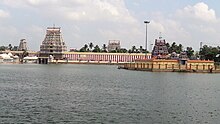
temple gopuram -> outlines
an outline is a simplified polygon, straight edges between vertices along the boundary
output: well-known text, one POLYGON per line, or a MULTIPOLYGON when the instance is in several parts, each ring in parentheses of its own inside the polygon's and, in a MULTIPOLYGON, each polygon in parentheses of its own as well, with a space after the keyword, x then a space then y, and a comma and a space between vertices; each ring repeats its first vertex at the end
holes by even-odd
POLYGON ((64 58, 64 52, 68 51, 67 50, 67 46, 66 46, 61 34, 61 29, 62 28, 58 27, 53 26, 55 27, 48 27, 46 31, 46 35, 41 45, 40 46, 39 60, 39 64, 47 64, 49 60, 53 59, 55 60, 59 60, 64 58))
POLYGON ((159 58, 166 58, 166 57, 169 53, 168 52, 168 48, 167 48, 165 39, 162 39, 162 37, 159 37, 159 39, 155 39, 155 44, 152 52, 152 56, 155 57, 155 56, 159 58))
POLYGON ((213 60, 197 60, 199 59, 193 60, 189 59, 186 53, 187 52, 181 52, 178 56, 175 52, 170 54, 169 55, 168 49, 166 45, 166 41, 160 37, 158 37, 160 38, 155 40, 155 45, 152 52, 152 58, 150 59, 136 59, 135 62, 131 63, 126 63, 121 67, 120 68, 131 70, 138 70, 156 72, 183 72, 202 73, 220 73, 220 70, 217 65, 215 65, 213 60))

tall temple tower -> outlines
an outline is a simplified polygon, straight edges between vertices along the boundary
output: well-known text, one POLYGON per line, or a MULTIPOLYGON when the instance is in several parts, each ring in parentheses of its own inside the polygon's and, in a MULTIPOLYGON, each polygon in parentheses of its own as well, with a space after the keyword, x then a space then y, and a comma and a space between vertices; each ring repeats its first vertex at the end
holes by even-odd
POLYGON ((109 40, 108 47, 107 46, 108 50, 108 51, 117 50, 119 50, 121 48, 120 43, 120 41, 118 40, 109 40))
POLYGON ((46 35, 41 45, 40 46, 40 52, 39 57, 44 58, 48 58, 49 60, 49 57, 54 57, 52 58, 57 60, 59 59, 63 59, 63 52, 67 51, 67 46, 66 46, 61 34, 61 28, 59 27, 55 27, 55 26, 53 27, 48 27, 46 31, 46 35))
POLYGON ((160 39, 155 39, 155 45, 153 49, 152 54, 153 56, 157 56, 159 58, 164 58, 167 54, 168 56, 168 48, 167 48, 165 39, 162 39, 161 35, 159 38, 160 39))
POLYGON ((25 50, 26 52, 27 48, 27 44, 26 39, 21 39, 20 42, 18 49, 20 51, 24 51, 25 50))

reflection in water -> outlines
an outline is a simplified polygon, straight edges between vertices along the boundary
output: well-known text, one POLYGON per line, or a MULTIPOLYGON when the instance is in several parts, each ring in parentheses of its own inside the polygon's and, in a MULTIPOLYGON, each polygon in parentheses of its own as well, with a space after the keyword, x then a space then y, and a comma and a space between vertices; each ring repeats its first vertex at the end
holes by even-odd
POLYGON ((190 123, 218 123, 220 120, 220 109, 219 105, 220 101, 220 85, 218 79, 218 74, 199 74, 177 73, 159 73, 119 70, 114 66, 80 65, 0 65, 0 122, 3 123, 147 123, 170 124, 177 123, 181 124, 190 123))

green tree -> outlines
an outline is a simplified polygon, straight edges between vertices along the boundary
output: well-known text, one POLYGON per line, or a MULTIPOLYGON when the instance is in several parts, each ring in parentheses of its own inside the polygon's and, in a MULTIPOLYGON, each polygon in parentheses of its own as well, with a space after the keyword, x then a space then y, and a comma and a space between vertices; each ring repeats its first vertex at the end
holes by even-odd
POLYGON ((85 50, 89 49, 88 48, 88 45, 86 43, 84 46, 85 50))
POLYGON ((188 47, 187 46, 186 51, 188 58, 190 58, 194 55, 194 51, 192 47, 188 47))
POLYGON ((88 52, 89 49, 87 44, 85 44, 80 50, 80 52, 88 52))
POLYGON ((183 51, 183 47, 182 44, 179 44, 177 47, 177 53, 179 53, 183 51))
POLYGON ((8 46, 9 51, 10 50, 12 50, 12 45, 10 43, 8 46))
POLYGON ((143 51, 143 46, 140 46, 139 51, 141 54, 143 51))
POLYGON ((6 47, 4 46, 0 46, 0 51, 5 51, 6 49, 6 47))
POLYGON ((112 51, 108 51, 111 53, 117 53, 117 50, 110 50, 112 51))
POLYGON ((134 47, 133 45, 131 51, 133 53, 135 53, 136 49, 135 45, 134 47))
POLYGON ((90 41, 89 46, 91 52, 94 46, 92 42, 91 43, 90 41))
POLYGON ((96 45, 93 50, 92 52, 101 52, 101 50, 98 45, 96 45))
POLYGON ((120 51, 120 53, 127 53, 127 49, 123 48, 121 48, 120 51))
POLYGON ((200 59, 211 60, 218 61, 218 57, 216 57, 219 53, 220 55, 219 47, 215 47, 204 45, 201 49, 199 53, 200 57, 200 59))
POLYGON ((170 44, 168 43, 166 43, 167 48, 169 51, 170 47, 170 44))
POLYGON ((168 48, 168 52, 171 53, 175 52, 179 54, 179 53, 183 51, 183 49, 182 51, 183 47, 182 44, 177 45, 174 41, 170 47, 169 43, 166 44, 166 45, 168 48))
POLYGON ((102 52, 107 52, 107 48, 106 44, 103 44, 102 48, 102 52))
POLYGON ((18 50, 18 46, 14 46, 12 49, 12 51, 17 51, 18 50))

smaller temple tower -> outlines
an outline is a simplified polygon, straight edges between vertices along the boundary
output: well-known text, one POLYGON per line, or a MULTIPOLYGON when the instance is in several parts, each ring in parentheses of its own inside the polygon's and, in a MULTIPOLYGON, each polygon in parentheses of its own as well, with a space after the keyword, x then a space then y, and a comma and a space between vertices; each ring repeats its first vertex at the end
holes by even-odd
POLYGON ((119 50, 121 48, 120 43, 120 41, 118 40, 109 40, 108 47, 107 46, 108 51, 117 50, 119 50))
POLYGON ((26 39, 21 39, 20 42, 18 49, 20 51, 26 51, 27 49, 27 44, 26 39))
POLYGON ((66 46, 61 34, 61 28, 59 27, 55 27, 56 26, 52 27, 48 27, 46 31, 46 35, 41 45, 40 46, 39 63, 42 64, 40 63, 45 64, 47 64, 48 59, 50 59, 52 58, 56 60, 62 59, 64 58, 63 56, 63 52, 67 51, 67 46, 66 46))
POLYGON ((155 39, 155 44, 152 52, 152 56, 157 56, 159 58, 164 58, 167 54, 168 56, 168 48, 167 48, 165 39, 162 39, 161 35, 159 38, 160 39, 155 39))

